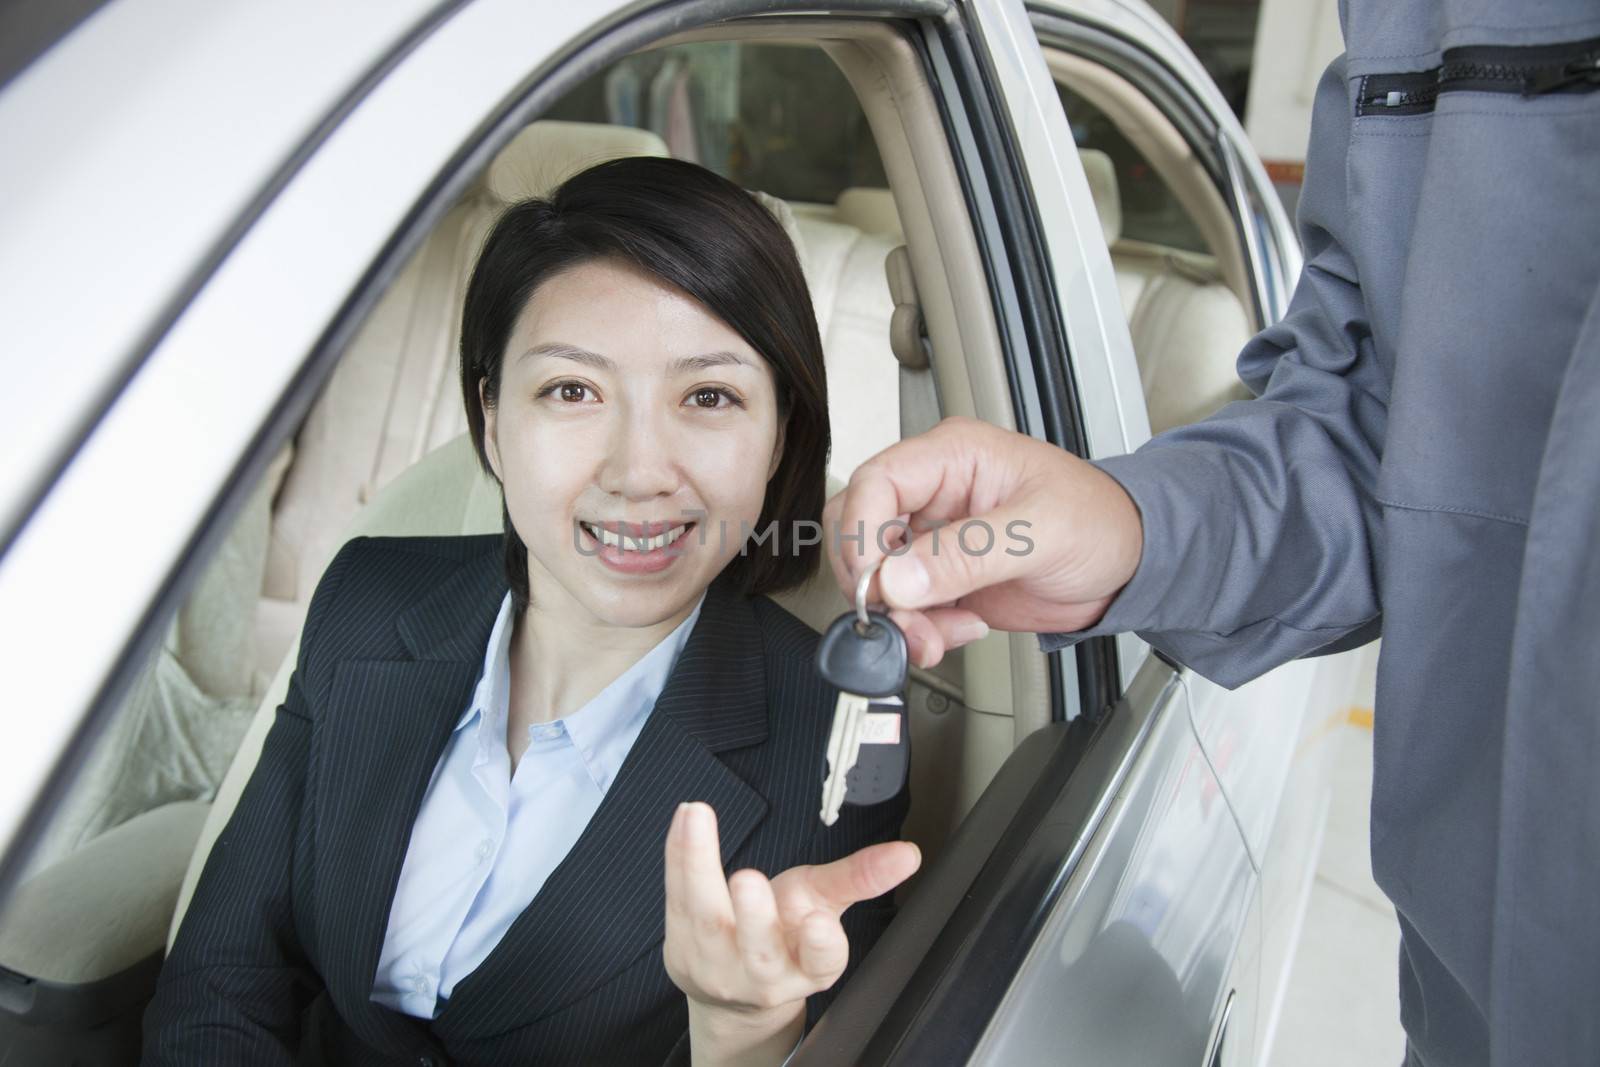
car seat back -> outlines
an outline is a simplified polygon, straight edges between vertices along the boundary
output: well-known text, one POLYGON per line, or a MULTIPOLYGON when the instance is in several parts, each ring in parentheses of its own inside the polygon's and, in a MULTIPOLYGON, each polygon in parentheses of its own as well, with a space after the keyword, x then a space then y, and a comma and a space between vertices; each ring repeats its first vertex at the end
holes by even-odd
POLYGON ((1237 354, 1253 333, 1248 314, 1232 290, 1225 285, 1213 258, 1122 238, 1121 198, 1112 159, 1099 150, 1083 149, 1080 154, 1111 257, 1140 372, 1153 433, 1205 417, 1228 402, 1251 395, 1236 375, 1237 354))

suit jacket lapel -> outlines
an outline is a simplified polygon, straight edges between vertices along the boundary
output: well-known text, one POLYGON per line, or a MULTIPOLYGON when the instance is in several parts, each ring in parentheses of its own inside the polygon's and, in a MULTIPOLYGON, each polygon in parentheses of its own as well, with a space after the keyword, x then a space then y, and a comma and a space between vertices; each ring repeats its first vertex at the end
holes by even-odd
POLYGON ((717 811, 722 857, 729 858, 766 815, 767 801, 715 756, 715 752, 761 743, 768 736, 762 639, 749 601, 720 578, 710 587, 701 614, 645 726, 583 834, 484 962, 457 985, 433 1027, 440 1038, 483 1037, 523 1026, 578 999, 659 944, 664 935, 664 839, 678 802, 704 800, 717 811))
POLYGON ((373 1046, 400 1051, 411 1046, 418 1023, 369 1000, 394 894, 416 816, 435 765, 479 678, 489 633, 507 588, 498 550, 466 561, 418 556, 412 576, 418 586, 433 590, 396 618, 398 632, 413 660, 342 660, 334 663, 324 711, 317 720, 319 818, 317 827, 318 949, 323 977, 345 1020, 373 1046))

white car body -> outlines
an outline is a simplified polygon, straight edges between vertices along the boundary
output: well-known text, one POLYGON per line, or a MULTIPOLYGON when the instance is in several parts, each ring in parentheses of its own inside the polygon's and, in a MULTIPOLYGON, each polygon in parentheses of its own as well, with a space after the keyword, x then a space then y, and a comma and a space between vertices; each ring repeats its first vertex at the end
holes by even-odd
MULTIPOLYGON (((1287 218, 1223 98, 1169 26, 1138 0, 926 0, 825 5, 706 2, 668 6, 600 0, 583 4, 497 0, 220 5, 193 0, 118 0, 101 8, 0 89, 0 232, 4 389, 0 406, 0 639, 8 715, 0 748, 0 840, 6 848, 1 894, 11 892, 31 838, 160 621, 172 615, 199 560, 327 374, 365 287, 425 230, 431 209, 538 109, 540 85, 598 40, 630 35, 633 48, 664 32, 747 9, 885 16, 964 26, 1010 125, 1056 296, 1089 456, 1135 450, 1150 434, 1137 362, 1090 191, 1036 34, 1047 18, 1134 44, 1215 122, 1258 277, 1263 317, 1278 318, 1301 262, 1287 218)), ((863 1013, 894 1003, 904 1028, 858 1061, 920 1062, 957 1028, 970 1062, 1146 1063, 1149 1048, 1182 1047, 1185 1063, 1257 1063, 1266 1056, 1327 804, 1320 736, 1351 699, 1357 653, 1291 664, 1233 692, 1161 663, 1131 634, 1115 643, 1125 703, 1095 738, 1083 766, 1104 766, 1063 789, 1057 874, 1029 920, 1004 912, 1002 891, 969 929, 1014 920, 1026 946, 1003 973, 973 979, 974 958, 952 949, 914 1004, 868 988, 892 977, 865 968, 835 1010, 863 1013), (1105 1001, 1104 989, 1136 988, 1152 968, 1170 978, 1182 1019, 1155 1018, 1138 1003, 1105 1001), (1109 930, 1142 932, 1137 950, 1097 939, 1109 930), (971 1019, 939 1007, 972 1003, 971 1019), (1148 1043, 1164 1027, 1175 1045, 1148 1043)), ((835 1063, 845 1038, 821 1028, 794 1062, 835 1063)))

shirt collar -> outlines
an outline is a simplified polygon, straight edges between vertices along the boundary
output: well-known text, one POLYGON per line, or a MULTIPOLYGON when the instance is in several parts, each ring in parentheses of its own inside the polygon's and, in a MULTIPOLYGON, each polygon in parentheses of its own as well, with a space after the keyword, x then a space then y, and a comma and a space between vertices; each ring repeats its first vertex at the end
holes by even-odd
MULTIPOLYGON (((615 776, 664 686, 705 605, 704 591, 687 617, 668 635, 582 707, 559 720, 580 753, 594 783, 604 791, 615 776)), ((509 653, 514 620, 511 594, 507 592, 491 632, 485 654, 484 667, 472 701, 454 727, 458 731, 480 716, 496 738, 505 738, 509 698, 509 653)))

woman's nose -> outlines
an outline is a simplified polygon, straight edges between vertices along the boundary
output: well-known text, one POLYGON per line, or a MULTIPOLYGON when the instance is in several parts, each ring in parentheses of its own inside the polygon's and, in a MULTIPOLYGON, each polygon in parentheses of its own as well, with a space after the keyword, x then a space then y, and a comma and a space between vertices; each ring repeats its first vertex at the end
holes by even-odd
POLYGON ((607 436, 606 451, 599 473, 598 483, 601 490, 633 500, 644 500, 673 493, 679 485, 677 459, 670 441, 670 431, 663 420, 635 410, 615 422, 607 436))

